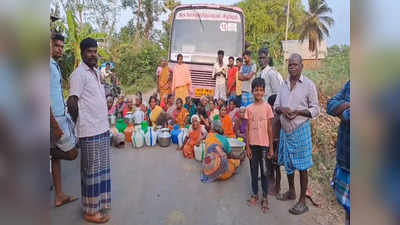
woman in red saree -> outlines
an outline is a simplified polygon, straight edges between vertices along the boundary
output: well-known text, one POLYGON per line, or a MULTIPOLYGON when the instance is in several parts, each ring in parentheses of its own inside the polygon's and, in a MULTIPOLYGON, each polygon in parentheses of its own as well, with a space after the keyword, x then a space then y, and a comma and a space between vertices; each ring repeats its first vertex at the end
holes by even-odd
POLYGON ((182 148, 184 157, 190 159, 194 158, 194 145, 199 146, 202 140, 206 138, 207 136, 207 132, 204 126, 200 125, 200 121, 199 116, 196 115, 192 116, 191 121, 192 125, 189 131, 189 136, 185 138, 184 144, 182 148))

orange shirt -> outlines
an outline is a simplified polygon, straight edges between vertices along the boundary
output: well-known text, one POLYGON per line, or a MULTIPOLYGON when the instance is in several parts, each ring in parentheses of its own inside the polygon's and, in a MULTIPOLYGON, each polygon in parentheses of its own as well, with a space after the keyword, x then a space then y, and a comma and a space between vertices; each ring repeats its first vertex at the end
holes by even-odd
POLYGON ((274 116, 271 106, 264 102, 261 104, 254 104, 254 103, 247 107, 245 117, 248 121, 249 131, 248 136, 248 140, 250 145, 255 145, 268 147, 270 145, 269 141, 268 132, 268 127, 269 119, 272 119, 274 116))

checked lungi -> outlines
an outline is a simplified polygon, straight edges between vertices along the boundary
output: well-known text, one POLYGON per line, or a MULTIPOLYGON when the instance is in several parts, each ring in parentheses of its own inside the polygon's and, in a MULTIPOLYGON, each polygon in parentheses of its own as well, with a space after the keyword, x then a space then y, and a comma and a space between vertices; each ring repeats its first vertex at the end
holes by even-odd
POLYGON ((335 170, 333 178, 331 182, 331 185, 334 190, 337 199, 339 203, 339 204, 343 206, 347 213, 350 213, 350 172, 343 169, 338 166, 337 166, 335 170))
POLYGON ((281 129, 280 136, 279 151, 278 156, 278 164, 284 166, 287 174, 293 174, 297 170, 301 171, 306 170, 312 167, 313 163, 312 158, 312 148, 311 129, 310 122, 308 121, 298 127, 297 129, 290 133, 286 133, 283 129, 281 129))
POLYGON ((84 212, 88 214, 94 214, 103 209, 111 208, 111 180, 110 176, 111 164, 110 137, 109 131, 105 132, 105 133, 91 137, 80 138, 79 143, 81 151, 81 195, 82 193, 81 205, 84 212))

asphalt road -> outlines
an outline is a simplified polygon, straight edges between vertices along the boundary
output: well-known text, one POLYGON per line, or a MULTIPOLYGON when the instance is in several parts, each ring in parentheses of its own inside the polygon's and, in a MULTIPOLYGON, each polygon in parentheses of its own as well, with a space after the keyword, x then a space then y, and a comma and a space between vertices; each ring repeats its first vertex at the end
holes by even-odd
MULTIPOLYGON (((311 225, 316 224, 312 218, 316 214, 321 213, 321 209, 313 207, 309 202, 310 211, 304 215, 299 216, 289 215, 288 210, 296 201, 283 202, 276 200, 273 196, 269 196, 270 211, 263 215, 259 206, 252 208, 247 206, 246 201, 249 197, 251 189, 249 164, 247 159, 237 171, 237 174, 227 181, 204 184, 200 182, 200 163, 194 160, 184 159, 181 151, 176 151, 176 144, 166 148, 156 147, 139 149, 112 149, 112 201, 111 220, 106 224, 127 225, 232 225, 255 225, 259 224, 278 225, 311 225)), ((83 220, 79 200, 59 208, 51 208, 51 224, 63 225, 82 224, 90 224, 83 220)), ((80 197, 80 157, 72 162, 62 162, 62 173, 63 191, 67 194, 71 194, 80 197)), ((283 191, 287 190, 287 182, 284 175, 282 181, 283 191)), ((54 206, 54 192, 51 193, 52 206, 54 206)))

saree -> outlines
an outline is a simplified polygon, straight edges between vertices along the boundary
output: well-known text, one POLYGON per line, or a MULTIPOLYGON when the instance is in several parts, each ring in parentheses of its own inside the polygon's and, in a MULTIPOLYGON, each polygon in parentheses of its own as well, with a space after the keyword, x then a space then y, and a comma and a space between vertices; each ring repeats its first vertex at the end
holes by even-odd
POLYGON ((192 89, 192 82, 190 72, 188 67, 184 64, 178 64, 174 67, 173 74, 172 88, 175 93, 175 99, 181 98, 183 101, 188 95, 189 97, 189 91, 193 90, 192 89))
POLYGON ((209 183, 215 180, 226 180, 230 178, 234 175, 235 171, 240 165, 240 160, 232 159, 228 159, 226 152, 220 149, 221 145, 217 144, 211 144, 208 148, 205 157, 201 178, 201 182, 205 183, 209 183))
POLYGON ((184 108, 188 110, 189 114, 188 121, 189 124, 191 124, 191 121, 190 121, 193 115, 195 115, 197 111, 196 110, 196 106, 193 104, 190 108, 190 106, 186 104, 185 103, 184 108))
POLYGON ((165 68, 159 68, 159 73, 158 77, 159 79, 159 89, 160 93, 159 93, 161 97, 167 95, 171 94, 171 89, 169 81, 169 76, 171 71, 170 70, 168 66, 163 67, 165 68))
POLYGON ((222 118, 220 118, 221 120, 222 127, 224 131, 224 136, 231 138, 235 138, 235 134, 233 130, 233 123, 229 116, 227 115, 226 115, 222 118))
POLYGON ((156 125, 157 120, 160 115, 163 111, 163 109, 159 106, 154 106, 156 107, 152 110, 151 111, 150 116, 149 116, 151 123, 152 121, 152 126, 155 127, 156 125))
POLYGON ((178 124, 180 128, 184 128, 187 123, 187 118, 189 114, 189 113, 186 109, 182 107, 181 110, 175 109, 173 115, 174 120, 175 118, 176 124, 178 124))
POLYGON ((223 136, 219 134, 211 132, 211 133, 208 134, 206 139, 205 141, 205 145, 206 149, 209 149, 210 146, 214 144, 220 145, 223 149, 226 154, 230 154, 232 150, 231 151, 231 147, 226 137, 223 136))
POLYGON ((194 146, 200 141, 201 137, 201 129, 200 125, 197 129, 193 130, 189 133, 189 138, 183 149, 183 156, 186 158, 190 159, 194 158, 194 146))
POLYGON ((187 86, 180 86, 176 88, 175 91, 175 98, 178 99, 178 98, 185 99, 188 95, 189 97, 189 91, 187 86))

